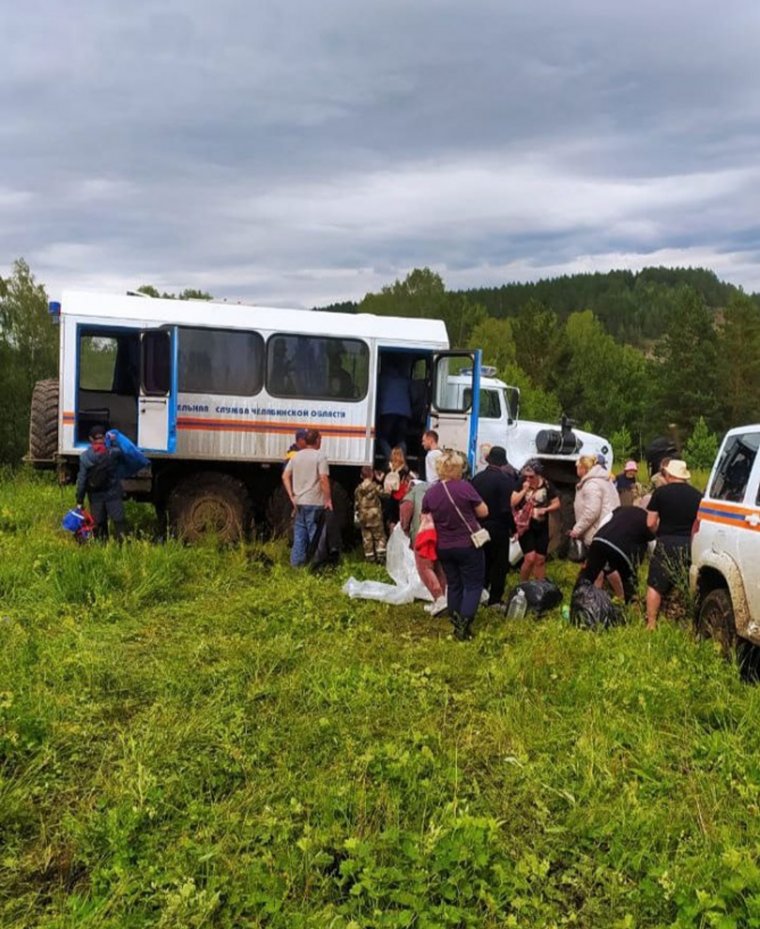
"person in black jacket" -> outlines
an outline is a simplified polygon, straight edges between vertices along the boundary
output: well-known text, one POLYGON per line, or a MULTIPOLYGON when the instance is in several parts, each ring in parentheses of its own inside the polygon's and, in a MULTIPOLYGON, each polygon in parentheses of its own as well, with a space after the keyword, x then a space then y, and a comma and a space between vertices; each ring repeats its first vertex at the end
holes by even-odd
POLYGON ((646 553, 647 545, 654 537, 654 533, 648 525, 647 513, 642 507, 631 505, 616 508, 606 523, 599 528, 591 543, 586 560, 578 577, 577 586, 583 582, 600 583, 601 576, 606 576, 615 593, 629 603, 635 595, 638 566, 646 553))
POLYGON ((85 495, 89 497, 91 514, 95 522, 95 537, 103 541, 107 540, 109 535, 108 524, 109 517, 114 523, 114 536, 117 541, 122 540, 126 527, 122 489, 118 466, 123 460, 123 454, 118 448, 106 446, 104 426, 95 424, 89 431, 90 446, 80 455, 79 468, 76 486, 76 503, 80 508, 84 505, 85 495))
POLYGON ((504 592, 507 572, 509 567, 509 546, 511 537, 516 533, 511 504, 512 493, 518 489, 518 481, 503 470, 507 464, 506 450, 499 446, 493 446, 486 457, 487 467, 472 478, 472 484, 488 507, 488 515, 481 523, 489 532, 491 539, 483 548, 485 559, 484 588, 488 590, 488 606, 500 604, 504 592))

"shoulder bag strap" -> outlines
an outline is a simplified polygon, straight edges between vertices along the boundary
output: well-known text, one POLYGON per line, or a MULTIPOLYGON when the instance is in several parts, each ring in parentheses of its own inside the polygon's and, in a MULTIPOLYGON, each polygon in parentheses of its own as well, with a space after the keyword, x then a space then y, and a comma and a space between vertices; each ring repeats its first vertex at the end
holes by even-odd
POLYGON ((473 530, 469 525, 466 519, 457 505, 454 501, 448 489, 446 481, 441 481, 443 488, 451 503, 454 507, 463 522, 468 530, 471 534, 478 530, 473 530))

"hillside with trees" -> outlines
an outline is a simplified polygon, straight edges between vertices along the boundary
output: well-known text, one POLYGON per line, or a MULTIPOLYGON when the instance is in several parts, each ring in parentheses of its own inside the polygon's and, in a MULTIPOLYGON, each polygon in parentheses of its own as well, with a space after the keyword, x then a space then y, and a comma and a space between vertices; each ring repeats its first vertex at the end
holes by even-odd
MULTIPOLYGON (((522 417, 555 422, 563 411, 579 424, 610 437, 618 457, 637 453, 654 436, 670 430, 683 443, 697 432, 699 448, 713 448, 717 435, 732 426, 756 420, 760 404, 760 298, 719 280, 711 270, 650 268, 638 272, 614 271, 604 274, 582 274, 525 284, 509 284, 496 288, 448 291, 440 275, 423 267, 354 303, 349 301, 322 308, 343 313, 360 312, 407 317, 443 318, 452 345, 483 348, 485 363, 496 366, 499 376, 522 390, 522 417)), ((0 423, 0 462, 18 463, 26 450, 30 399, 34 382, 57 374, 58 330, 47 314, 47 295, 23 260, 16 261, 8 278, 0 280, 0 384, 6 412, 0 423)), ((145 284, 140 289, 145 295, 210 300, 211 294, 193 289, 170 295, 145 284)))
MULTIPOLYGON (((731 426, 755 420, 760 406, 760 298, 719 280, 712 270, 649 268, 637 273, 625 271, 567 276, 529 284, 509 284, 499 288, 447 291, 440 276, 428 269, 419 269, 355 304, 354 311, 387 315, 439 317, 446 321, 451 345, 483 348, 484 362, 496 366, 500 377, 522 389, 522 416, 553 421, 564 411, 579 424, 610 437, 618 457, 638 453, 654 435, 670 431, 683 444, 697 428, 711 437, 708 447, 714 446, 715 436, 731 426)), ((342 313, 351 308, 341 303, 342 313)))

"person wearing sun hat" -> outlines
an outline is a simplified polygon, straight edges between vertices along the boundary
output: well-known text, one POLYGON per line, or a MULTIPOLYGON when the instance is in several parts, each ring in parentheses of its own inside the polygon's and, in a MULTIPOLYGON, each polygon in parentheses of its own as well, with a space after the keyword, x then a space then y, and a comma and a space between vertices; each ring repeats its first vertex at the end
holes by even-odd
POLYGON ((627 506, 637 503, 644 495, 643 487, 637 479, 638 473, 638 463, 634 460, 628 460, 625 464, 622 473, 617 476, 615 483, 620 499, 621 505, 627 506))
POLYGON ((685 461, 671 458, 664 467, 664 484, 655 489, 647 506, 647 524, 656 534, 657 543, 650 564, 647 582, 646 608, 648 629, 655 629, 663 596, 669 593, 673 587, 688 569, 690 562, 691 532, 702 496, 698 490, 689 484, 691 476, 685 461))

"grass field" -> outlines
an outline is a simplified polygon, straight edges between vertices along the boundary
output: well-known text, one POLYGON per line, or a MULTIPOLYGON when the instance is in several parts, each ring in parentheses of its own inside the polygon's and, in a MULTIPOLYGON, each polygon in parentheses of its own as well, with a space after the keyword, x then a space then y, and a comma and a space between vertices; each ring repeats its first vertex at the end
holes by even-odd
MULTIPOLYGON (((695 641, 689 629, 668 623, 649 636, 635 613, 625 627, 600 635, 574 630, 556 614, 509 624, 500 616, 479 617, 473 643, 454 643, 446 621, 428 619, 420 605, 398 608, 346 599, 339 590, 348 575, 381 577, 353 556, 329 578, 291 570, 279 545, 255 545, 223 551, 142 542, 78 548, 56 527, 72 498, 48 482, 7 475, 0 484, 0 926, 5 927, 353 927, 760 927, 760 688, 743 685, 710 644, 695 641)), ((550 574, 569 591, 574 568, 551 563, 550 574)), ((134 507, 131 521, 147 529, 148 512, 134 507)))

